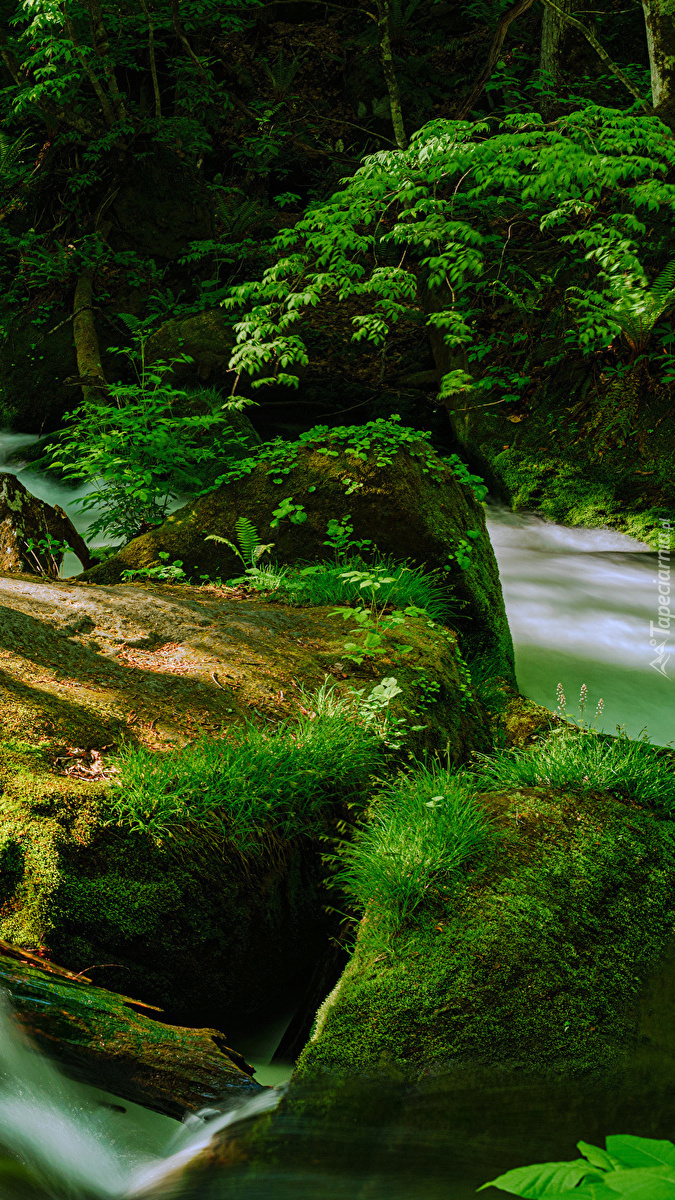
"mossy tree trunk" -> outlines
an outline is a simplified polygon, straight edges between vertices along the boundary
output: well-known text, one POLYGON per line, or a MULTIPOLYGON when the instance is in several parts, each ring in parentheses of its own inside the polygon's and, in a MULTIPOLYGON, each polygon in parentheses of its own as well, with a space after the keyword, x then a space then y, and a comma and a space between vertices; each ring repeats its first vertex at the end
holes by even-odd
POLYGON ((643 0, 643 4, 651 73, 652 102, 657 113, 672 126, 675 122, 675 0, 643 0))

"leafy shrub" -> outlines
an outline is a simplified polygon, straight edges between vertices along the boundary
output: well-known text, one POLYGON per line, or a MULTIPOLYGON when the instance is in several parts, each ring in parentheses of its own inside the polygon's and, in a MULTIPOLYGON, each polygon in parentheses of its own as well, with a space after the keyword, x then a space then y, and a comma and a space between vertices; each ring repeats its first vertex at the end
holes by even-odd
POLYGON ((182 359, 146 364, 144 339, 137 339, 136 349, 127 353, 138 375, 136 384, 114 384, 104 393, 90 395, 84 403, 68 415, 66 426, 51 457, 51 467, 60 467, 67 479, 91 481, 91 489, 77 504, 85 511, 93 510, 99 514, 88 528, 90 537, 102 532, 128 541, 151 525, 162 524, 174 499, 196 496, 204 488, 203 465, 241 456, 244 439, 230 427, 225 410, 180 415, 180 408, 191 395, 164 382, 168 367, 182 359))
POLYGON ((326 813, 365 796, 369 777, 383 759, 382 723, 376 720, 383 706, 370 698, 339 697, 328 683, 312 697, 305 697, 305 715, 296 723, 261 729, 249 723, 219 739, 204 738, 182 749, 159 755, 142 748, 126 747, 119 756, 112 798, 112 817, 116 823, 161 841, 197 827, 232 842, 240 854, 247 857, 295 836, 317 834, 324 828, 326 813))
POLYGON ((379 938, 390 939, 434 889, 447 889, 465 862, 485 848, 489 835, 488 819, 475 800, 470 779, 465 775, 454 774, 437 766, 421 766, 401 778, 380 794, 367 822, 361 827, 354 842, 343 847, 335 880, 360 909, 367 912, 369 929, 379 938))
POLYGON ((476 784, 482 788, 532 787, 542 786, 602 789, 659 809, 670 815, 675 813, 675 773, 672 760, 644 740, 634 740, 623 734, 611 739, 590 729, 574 729, 567 726, 555 731, 543 742, 524 749, 512 749, 494 757, 477 755, 476 784))

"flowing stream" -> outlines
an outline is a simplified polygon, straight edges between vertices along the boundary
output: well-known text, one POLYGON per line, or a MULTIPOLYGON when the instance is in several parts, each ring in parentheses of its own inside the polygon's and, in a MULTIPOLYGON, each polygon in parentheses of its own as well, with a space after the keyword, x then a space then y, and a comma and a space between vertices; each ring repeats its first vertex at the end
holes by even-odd
POLYGON ((641 543, 610 530, 561 527, 532 515, 517 513, 496 506, 489 509, 488 525, 499 568, 515 648, 518 683, 523 693, 542 705, 555 709, 557 683, 562 683, 569 713, 578 713, 579 688, 586 683, 590 701, 585 717, 591 720, 599 698, 604 699, 604 710, 597 726, 612 734, 618 725, 635 738, 645 729, 652 743, 667 744, 675 739, 675 656, 668 662, 668 648, 663 658, 650 635, 650 622, 658 623, 658 555, 641 543))

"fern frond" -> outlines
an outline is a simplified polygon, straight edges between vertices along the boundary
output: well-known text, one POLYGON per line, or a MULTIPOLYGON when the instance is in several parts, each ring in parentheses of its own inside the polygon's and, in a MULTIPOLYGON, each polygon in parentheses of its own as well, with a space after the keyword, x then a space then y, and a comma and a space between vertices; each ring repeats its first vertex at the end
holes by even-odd
POLYGON ((243 516, 237 519, 235 526, 235 530, 238 542, 241 549, 242 558, 248 563, 253 563, 255 551, 259 543, 259 537, 256 528, 247 517, 243 516))
POLYGON ((650 287, 650 292, 658 304, 666 299, 669 305, 675 301, 675 258, 673 258, 659 275, 650 287))

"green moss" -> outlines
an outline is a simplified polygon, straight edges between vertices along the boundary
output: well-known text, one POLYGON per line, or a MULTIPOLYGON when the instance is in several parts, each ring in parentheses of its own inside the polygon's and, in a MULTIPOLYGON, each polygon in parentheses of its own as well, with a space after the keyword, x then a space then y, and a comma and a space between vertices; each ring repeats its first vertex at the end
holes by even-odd
POLYGON ((610 1063, 630 1047, 637 1030, 639 990, 656 967, 671 931, 675 901, 675 826, 602 793, 580 796, 538 788, 484 796, 483 801, 496 819, 502 835, 491 864, 465 877, 449 900, 431 898, 398 937, 389 956, 369 957, 363 936, 340 983, 319 1012, 315 1036, 301 1055, 301 1075, 324 1069, 367 1071, 392 1064, 408 1073, 455 1063, 579 1072, 610 1063))
POLYGON ((527 450, 511 448, 497 453, 491 461, 492 468, 508 490, 514 509, 535 509, 552 521, 575 526, 614 527, 631 536, 648 544, 657 545, 661 518, 672 517, 672 508, 664 504, 628 510, 617 476, 602 478, 602 467, 597 462, 593 468, 581 464, 575 465, 550 456, 539 458, 527 450))

